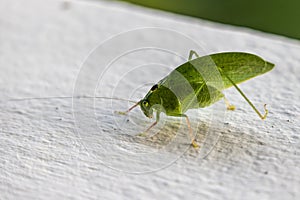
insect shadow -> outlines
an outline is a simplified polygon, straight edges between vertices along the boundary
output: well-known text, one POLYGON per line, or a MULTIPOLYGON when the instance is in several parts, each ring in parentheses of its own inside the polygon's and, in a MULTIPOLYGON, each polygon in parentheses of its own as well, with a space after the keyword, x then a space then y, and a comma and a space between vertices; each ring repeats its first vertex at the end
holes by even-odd
MULTIPOLYGON (((146 136, 142 136, 138 134, 137 135, 121 134, 114 134, 115 138, 122 141, 126 141, 132 143, 136 143, 151 147, 157 149, 168 149, 168 151, 172 153, 173 149, 175 153, 179 149, 185 149, 190 146, 190 141, 188 137, 186 137, 186 132, 188 132, 186 125, 182 119, 171 117, 168 118, 164 119, 164 123, 161 124, 155 128, 146 136)), ((207 122, 198 122, 197 124, 192 121, 190 126, 194 127, 197 126, 196 130, 198 134, 196 134, 195 138, 199 144, 202 144, 205 139, 209 126, 207 122)))

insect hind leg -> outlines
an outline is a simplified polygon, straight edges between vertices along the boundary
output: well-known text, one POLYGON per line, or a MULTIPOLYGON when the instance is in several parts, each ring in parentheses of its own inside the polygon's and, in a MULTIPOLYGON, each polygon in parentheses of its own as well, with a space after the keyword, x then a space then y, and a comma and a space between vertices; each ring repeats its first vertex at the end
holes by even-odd
POLYGON ((228 75, 221 70, 220 70, 223 74, 231 83, 237 90, 247 102, 253 109, 262 120, 263 120, 267 117, 268 113, 268 111, 266 107, 266 104, 264 104, 264 114, 261 114, 258 110, 253 104, 246 96, 241 90, 228 75))

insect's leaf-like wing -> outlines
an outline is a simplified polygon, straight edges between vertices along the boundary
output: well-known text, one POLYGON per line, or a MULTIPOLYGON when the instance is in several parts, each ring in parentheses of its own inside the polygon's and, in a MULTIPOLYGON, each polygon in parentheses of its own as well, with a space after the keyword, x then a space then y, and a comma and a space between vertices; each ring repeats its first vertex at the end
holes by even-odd
MULTIPOLYGON (((222 89, 215 87, 216 83, 216 79, 212 75, 211 69, 214 68, 203 67, 198 70, 192 63, 187 62, 177 68, 173 71, 166 77, 160 81, 160 83, 169 88, 177 97, 180 100, 183 113, 187 110, 193 108, 205 107, 213 103, 223 97, 223 95, 221 92, 222 89), (208 69, 209 71, 206 72, 202 70, 208 69), (206 77, 202 76, 206 74, 206 77)), ((216 69, 214 76, 218 76, 219 78, 220 85, 222 85, 222 80, 219 73, 216 69)))
MULTIPOLYGON (((257 76, 265 73, 273 69, 274 64, 266 61, 260 57, 253 54, 238 52, 230 52, 226 53, 222 53, 210 55, 211 59, 215 62, 216 66, 220 69, 221 76, 224 72, 228 76, 233 80, 235 84, 238 84, 245 81, 257 76)), ((233 86, 230 82, 226 77, 222 76, 223 78, 224 87, 227 88, 233 86)))

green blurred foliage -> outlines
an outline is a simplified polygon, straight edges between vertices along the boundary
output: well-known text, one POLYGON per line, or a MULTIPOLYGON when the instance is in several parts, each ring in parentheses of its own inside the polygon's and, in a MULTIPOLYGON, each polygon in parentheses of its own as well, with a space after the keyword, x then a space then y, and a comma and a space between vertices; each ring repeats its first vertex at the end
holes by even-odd
POLYGON ((196 17, 228 24, 243 26, 290 37, 300 39, 300 0, 233 0, 124 0, 126 1, 150 7, 196 17))

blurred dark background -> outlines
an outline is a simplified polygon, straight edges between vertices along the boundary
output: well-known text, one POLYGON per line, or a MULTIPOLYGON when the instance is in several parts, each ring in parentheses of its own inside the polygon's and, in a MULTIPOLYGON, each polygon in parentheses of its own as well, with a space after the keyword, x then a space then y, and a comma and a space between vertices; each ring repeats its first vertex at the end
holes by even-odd
POLYGON ((163 10, 185 15, 187 15, 218 22, 235 25, 253 28, 266 32, 287 36, 293 38, 300 39, 300 0, 227 0, 123 0, 125 1, 149 7, 163 10))

